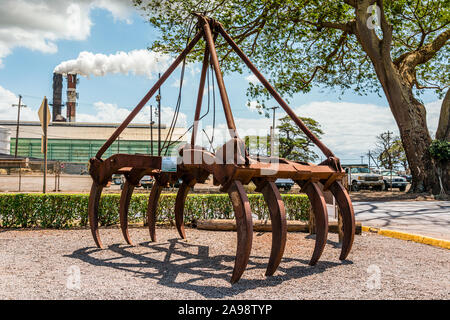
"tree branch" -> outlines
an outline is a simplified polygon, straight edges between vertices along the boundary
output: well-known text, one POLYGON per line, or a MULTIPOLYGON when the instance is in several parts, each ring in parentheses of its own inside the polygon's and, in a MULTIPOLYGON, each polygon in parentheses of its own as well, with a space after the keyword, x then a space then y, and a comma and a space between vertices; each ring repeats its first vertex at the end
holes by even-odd
POLYGON ((447 42, 450 38, 450 29, 447 29, 447 30, 438 35, 434 40, 417 51, 417 64, 422 64, 427 62, 436 55, 436 54, 447 42))
POLYGON ((356 0, 344 0, 345 3, 353 7, 356 7, 356 0))
POLYGON ((303 22, 320 28, 329 28, 341 30, 348 33, 349 34, 354 34, 355 29, 354 31, 355 22, 356 21, 352 20, 346 23, 341 23, 324 21, 314 22, 306 20, 301 19, 297 19, 292 22, 297 23, 303 22))
POLYGON ((379 6, 380 10, 380 21, 381 29, 383 33, 383 39, 381 40, 382 46, 382 54, 385 58, 389 58, 390 60, 390 51, 392 40, 392 29, 393 31, 392 25, 389 24, 386 18, 384 8, 383 0, 377 0, 377 5, 379 6))

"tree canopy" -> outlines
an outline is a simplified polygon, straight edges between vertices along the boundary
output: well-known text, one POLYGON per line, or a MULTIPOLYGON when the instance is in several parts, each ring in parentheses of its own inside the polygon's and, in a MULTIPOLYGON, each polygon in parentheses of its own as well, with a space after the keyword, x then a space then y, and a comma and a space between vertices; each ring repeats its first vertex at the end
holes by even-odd
MULTIPOLYGON (((356 0, 337 1, 331 0, 289 0, 285 1, 273 0, 256 1, 250 0, 175 0, 171 1, 161 0, 144 1, 134 0, 135 5, 141 8, 151 24, 162 32, 160 39, 154 42, 151 49, 171 53, 179 52, 184 48, 188 35, 196 21, 190 13, 194 11, 204 13, 217 19, 234 38, 243 50, 264 73, 269 80, 280 93, 290 95, 300 91, 307 92, 316 85, 335 86, 345 89, 351 88, 361 94, 380 90, 381 88, 369 57, 358 42, 354 4, 356 0)), ((422 91, 426 88, 432 88, 441 94, 450 84, 449 50, 440 50, 450 35, 450 0, 397 0, 393 1, 369 1, 382 6, 371 6, 373 18, 366 23, 372 24, 379 38, 383 37, 383 26, 380 22, 382 14, 392 26, 390 46, 392 59, 395 64, 406 63, 415 64, 416 70, 411 80, 418 91, 422 91), (413 61, 404 60, 413 53, 423 53, 413 61)), ((243 72, 243 65, 219 37, 218 42, 218 53, 225 71, 230 72, 243 72)), ((263 99, 269 97, 261 85, 251 85, 248 93, 249 97, 263 99)), ((201 60, 201 50, 197 50, 191 58, 201 60)))
MULTIPOLYGON (((134 4, 143 10, 151 24, 161 32, 160 40, 154 42, 151 49, 178 54, 185 46, 187 38, 192 34, 196 19, 192 17, 191 12, 200 12, 218 20, 281 95, 288 98, 298 92, 307 92, 316 86, 341 88, 342 92, 349 89, 360 94, 383 91, 399 129, 401 141, 406 154, 413 178, 411 191, 425 191, 438 192, 438 171, 448 172, 443 179, 443 186, 450 185, 450 163, 437 163, 433 161, 429 150, 432 140, 427 126, 425 105, 417 97, 427 89, 432 89, 442 98, 450 85, 450 51, 448 47, 450 36, 450 0, 263 0, 259 1, 247 0, 134 0, 134 4)), ((222 67, 227 72, 244 72, 243 64, 219 36, 217 42, 218 52, 222 67)), ((252 101, 257 101, 263 108, 270 95, 260 84, 250 84, 247 94, 252 101)), ((445 137, 450 129, 448 115, 450 95, 446 94, 441 111, 441 119, 437 133, 445 137)), ((203 51, 201 47, 190 56, 192 60, 199 60, 203 51)))

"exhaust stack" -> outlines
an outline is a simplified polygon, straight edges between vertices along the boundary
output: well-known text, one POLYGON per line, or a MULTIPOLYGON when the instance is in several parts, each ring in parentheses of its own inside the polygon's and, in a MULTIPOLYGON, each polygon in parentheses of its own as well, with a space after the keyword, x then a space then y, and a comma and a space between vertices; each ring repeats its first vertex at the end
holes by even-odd
POLYGON ((60 74, 54 73, 53 76, 53 100, 51 105, 52 107, 52 121, 56 121, 63 122, 67 120, 61 114, 62 110, 61 110, 63 105, 62 102, 62 92, 63 82, 62 75, 60 74))
POLYGON ((67 100, 66 104, 67 108, 67 120, 70 122, 75 122, 76 120, 76 107, 77 103, 76 102, 78 95, 76 91, 76 87, 78 79, 77 78, 77 74, 67 74, 67 100))

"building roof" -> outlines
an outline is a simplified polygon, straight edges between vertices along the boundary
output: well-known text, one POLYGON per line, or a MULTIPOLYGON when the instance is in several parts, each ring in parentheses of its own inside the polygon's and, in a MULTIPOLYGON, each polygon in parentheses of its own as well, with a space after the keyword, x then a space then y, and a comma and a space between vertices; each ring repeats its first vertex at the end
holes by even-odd
MULTIPOLYGON (((100 123, 60 122, 53 122, 49 125, 47 134, 49 139, 68 139, 91 140, 106 140, 110 137, 120 124, 116 123, 100 123)), ((119 136, 119 140, 138 141, 154 141, 158 139, 158 127, 153 125, 153 139, 151 139, 151 132, 149 124, 130 124, 119 136)), ((40 122, 36 121, 24 121, 20 123, 19 138, 40 139, 43 134, 40 122)), ((186 141, 186 136, 181 137, 187 130, 181 127, 176 127, 173 132, 172 136, 172 140, 186 141)), ((11 129, 15 132, 16 122, 12 121, 0 121, 0 126, 11 129)), ((164 124, 161 128, 161 140, 164 141, 169 131, 164 124)), ((14 138, 15 136, 10 137, 14 138)))

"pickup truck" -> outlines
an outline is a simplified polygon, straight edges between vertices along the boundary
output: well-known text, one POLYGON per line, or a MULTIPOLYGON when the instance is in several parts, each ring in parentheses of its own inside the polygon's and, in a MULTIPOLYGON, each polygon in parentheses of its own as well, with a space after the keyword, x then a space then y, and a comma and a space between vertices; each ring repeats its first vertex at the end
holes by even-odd
POLYGON ((407 179, 403 177, 398 175, 397 173, 389 171, 383 171, 382 173, 385 186, 386 189, 391 188, 399 188, 400 191, 405 191, 408 183, 407 179), (392 176, 392 180, 391 182, 391 178, 392 176))
POLYGON ((380 191, 384 190, 385 184, 382 175, 371 172, 369 168, 365 167, 349 167, 345 169, 348 176, 348 182, 350 186, 351 184, 352 191, 357 191, 361 189, 367 189, 371 188, 374 190, 380 191))

